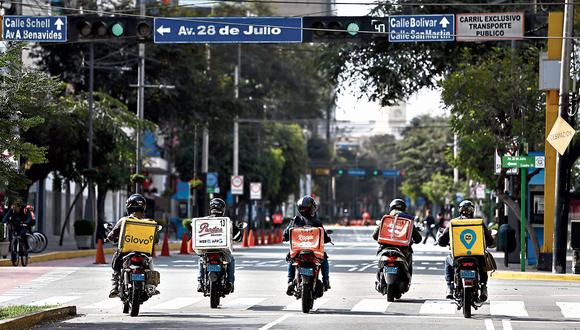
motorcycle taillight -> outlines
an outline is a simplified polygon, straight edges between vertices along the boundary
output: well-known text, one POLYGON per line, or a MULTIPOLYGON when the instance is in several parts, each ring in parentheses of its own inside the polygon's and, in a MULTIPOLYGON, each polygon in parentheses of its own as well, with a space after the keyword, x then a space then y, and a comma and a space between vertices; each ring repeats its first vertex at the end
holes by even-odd
POLYGON ((303 262, 313 262, 315 258, 314 257, 313 255, 309 254, 303 254, 305 255, 301 255, 300 258, 303 262))
POLYGON ((207 255, 208 260, 211 261, 219 261, 221 259, 221 255, 216 253, 211 253, 207 255))
POLYGON ((395 262, 397 261, 397 257, 395 256, 388 256, 386 260, 386 261, 390 263, 395 262))
POLYGON ((463 262, 462 261, 461 266, 466 267, 472 267, 476 264, 473 262, 463 262))
POLYGON ((141 256, 139 256, 135 255, 137 256, 132 256, 130 260, 131 260, 132 263, 142 263, 144 260, 145 259, 141 256))

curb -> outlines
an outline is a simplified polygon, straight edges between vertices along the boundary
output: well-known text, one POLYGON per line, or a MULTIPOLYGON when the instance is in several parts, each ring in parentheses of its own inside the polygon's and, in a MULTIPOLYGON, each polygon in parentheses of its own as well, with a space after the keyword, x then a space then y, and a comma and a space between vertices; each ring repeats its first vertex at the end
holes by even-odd
POLYGON ((0 321, 0 330, 9 330, 30 329, 42 323, 58 321, 66 319, 72 316, 77 316, 76 306, 67 306, 65 307, 59 307, 33 313, 2 321, 0 321))
POLYGON ((490 276, 493 279, 516 280, 529 280, 552 281, 561 281, 576 282, 580 282, 580 275, 568 274, 537 273, 535 272, 523 272, 501 271, 497 271, 490 276))
MULTIPOLYGON (((30 255, 29 260, 29 264, 32 263, 60 260, 70 259, 82 257, 95 256, 96 252, 96 249, 87 249, 89 250, 67 251, 50 252, 37 255, 30 255)), ((12 266, 11 259, 0 260, 0 266, 12 266)), ((170 250, 175 250, 180 248, 181 243, 169 243, 170 250)), ((115 251, 115 248, 105 248, 103 253, 110 255, 115 251)))

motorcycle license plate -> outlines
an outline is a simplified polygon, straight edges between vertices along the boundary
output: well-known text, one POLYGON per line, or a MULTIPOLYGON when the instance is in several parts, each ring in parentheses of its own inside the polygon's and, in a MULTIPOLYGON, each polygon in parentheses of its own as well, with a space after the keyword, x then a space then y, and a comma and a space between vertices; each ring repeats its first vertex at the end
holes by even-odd
POLYGON ((314 276, 313 275, 314 270, 311 268, 300 268, 300 275, 310 276, 314 276))
POLYGON ((398 267, 386 267, 386 273, 389 274, 397 274, 398 272, 398 267))
POLYGON ((475 270, 461 270, 460 273, 460 277, 466 279, 474 279, 476 278, 476 274, 475 270))
POLYGON ((217 264, 211 264, 207 266, 208 273, 209 272, 220 272, 221 270, 221 265, 217 264))
POLYGON ((145 274, 137 274, 133 273, 132 275, 131 273, 131 280, 134 281, 145 281, 145 274))

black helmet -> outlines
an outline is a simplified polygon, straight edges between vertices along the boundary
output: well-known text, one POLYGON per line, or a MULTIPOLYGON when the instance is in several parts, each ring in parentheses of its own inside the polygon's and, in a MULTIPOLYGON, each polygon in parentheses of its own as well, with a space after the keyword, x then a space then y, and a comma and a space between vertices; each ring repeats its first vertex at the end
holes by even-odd
POLYGON ((142 212, 144 213, 146 209, 146 199, 140 194, 133 194, 127 199, 126 204, 126 210, 129 215, 136 212, 142 212))
POLYGON ((299 199, 297 203, 298 211, 301 215, 308 218, 313 217, 314 217, 318 209, 318 206, 315 200, 311 196, 307 195, 299 199))
POLYGON ((225 209, 226 205, 225 201, 220 198, 214 198, 210 201, 209 208, 209 212, 211 215, 222 216, 225 214, 225 209))
POLYGON ((463 200, 459 205, 459 214, 466 217, 471 218, 473 217, 475 212, 475 208, 474 204, 471 201, 467 200, 463 200))
POLYGON ((402 212, 405 212, 407 208, 407 205, 404 200, 400 199, 395 199, 393 200, 392 200, 389 206, 389 211, 398 210, 402 212))

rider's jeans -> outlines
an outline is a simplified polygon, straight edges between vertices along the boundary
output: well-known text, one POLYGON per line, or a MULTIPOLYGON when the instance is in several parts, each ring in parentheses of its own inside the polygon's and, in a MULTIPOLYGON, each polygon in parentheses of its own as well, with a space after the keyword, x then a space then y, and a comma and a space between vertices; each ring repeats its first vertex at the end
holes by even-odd
MULTIPOLYGON (((321 267, 323 281, 329 281, 329 266, 328 259, 326 258, 322 260, 321 267)), ((295 272, 295 268, 292 264, 292 262, 288 262, 288 282, 290 282, 294 280, 295 272)))
MULTIPOLYGON (((233 284, 235 281, 235 260, 234 256, 230 253, 226 253, 229 257, 229 263, 227 269, 227 281, 233 284)), ((205 269, 201 257, 199 260, 199 267, 198 276, 197 278, 199 283, 203 282, 204 272, 205 274, 205 269)))
MULTIPOLYGON (((449 284, 454 282, 454 271, 453 262, 453 258, 450 253, 446 258, 445 267, 445 278, 447 283, 449 284)), ((487 271, 483 270, 480 266, 480 270, 479 274, 480 278, 480 283, 485 286, 488 280, 488 276, 487 271)), ((481 261, 480 264, 482 264, 481 261)))

